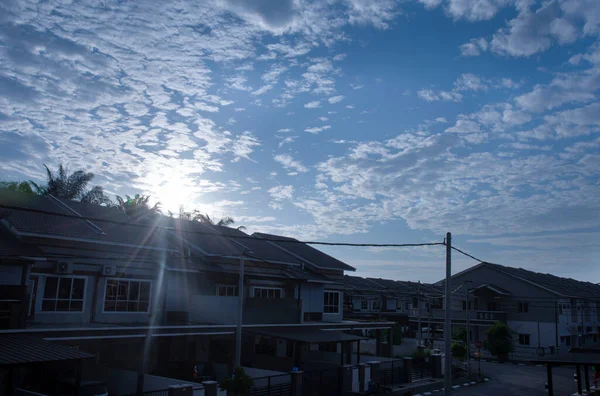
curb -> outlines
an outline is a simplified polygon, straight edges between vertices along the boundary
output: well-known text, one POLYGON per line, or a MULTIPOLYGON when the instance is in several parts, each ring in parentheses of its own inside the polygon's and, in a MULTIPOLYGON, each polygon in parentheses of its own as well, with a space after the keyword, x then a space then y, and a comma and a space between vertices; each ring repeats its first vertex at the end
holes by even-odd
MULTIPOLYGON (((466 382, 462 384, 457 384, 452 386, 452 390, 456 389, 475 386, 476 385, 482 383, 487 382, 490 380, 487 376, 481 381, 476 381, 466 382)), ((438 389, 435 389, 431 391, 416 394, 413 396, 429 396, 435 393, 439 392, 443 392, 446 388, 442 388, 438 389)))

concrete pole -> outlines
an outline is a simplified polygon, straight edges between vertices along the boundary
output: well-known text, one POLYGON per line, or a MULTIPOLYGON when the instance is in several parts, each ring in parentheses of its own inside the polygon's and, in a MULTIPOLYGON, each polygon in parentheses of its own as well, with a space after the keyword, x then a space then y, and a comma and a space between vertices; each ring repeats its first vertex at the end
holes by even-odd
POLYGON ((241 353, 242 331, 243 312, 244 290, 244 254, 242 253, 240 260, 239 278, 238 293, 238 316, 236 332, 235 355, 234 367, 241 367, 241 353))
POLYGON ((466 308, 466 341, 467 363, 467 371, 469 378, 471 373, 470 358, 470 309, 469 305, 468 286, 469 281, 465 281, 465 286, 466 308))
POLYGON ((417 328, 418 336, 418 345, 421 346, 422 344, 422 334, 421 319, 420 298, 420 281, 418 281, 417 290, 417 304, 418 324, 418 330, 417 328))
POLYGON ((452 386, 451 377, 452 369, 451 348, 450 349, 451 338, 451 287, 450 283, 451 279, 451 233, 448 231, 446 238, 446 262, 445 295, 445 318, 444 341, 445 363, 444 383, 445 391, 445 395, 447 396, 451 395, 452 386))

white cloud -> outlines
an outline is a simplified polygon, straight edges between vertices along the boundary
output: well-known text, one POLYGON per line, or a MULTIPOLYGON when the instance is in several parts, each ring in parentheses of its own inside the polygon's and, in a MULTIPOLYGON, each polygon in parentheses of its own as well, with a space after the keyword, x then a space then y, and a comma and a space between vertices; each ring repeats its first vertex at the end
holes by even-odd
POLYGON ((318 127, 314 127, 306 128, 305 131, 313 134, 317 134, 323 131, 330 129, 331 127, 330 125, 326 125, 324 126, 318 127))
POLYGON ((454 91, 484 91, 488 89, 487 82, 482 79, 478 76, 471 73, 463 73, 454 83, 454 91))
POLYGON ((307 103, 303 106, 306 108, 313 109, 321 107, 321 102, 319 101, 314 101, 307 103))
POLYGON ((278 146, 280 148, 286 144, 290 144, 294 142, 298 137, 299 136, 286 136, 288 137, 276 136, 281 139, 278 146))
POLYGON ((422 89, 417 91, 417 95, 422 99, 429 102, 442 100, 445 101, 451 101, 458 102, 462 100, 462 96, 459 92, 445 91, 435 91, 431 89, 422 89))
POLYGON ((250 93, 253 95, 261 95, 273 89, 273 85, 269 84, 267 84, 252 92, 250 93))
POLYGON ((467 43, 460 45, 461 55, 464 56, 477 56, 484 52, 488 51, 488 42, 483 38, 476 38, 471 40, 467 43))
POLYGON ((301 173, 306 173, 309 169, 303 165, 300 161, 295 160, 291 155, 284 154, 274 155, 274 160, 278 162, 286 169, 291 169, 301 173))
POLYGON ((291 185, 279 185, 269 189, 268 192, 271 196, 272 200, 269 205, 272 209, 276 210, 280 210, 283 208, 282 201, 287 200, 292 200, 294 193, 294 187, 291 185))
POLYGON ((354 109, 354 105, 346 105, 345 108, 350 109, 354 109))
POLYGON ((287 133, 292 131, 292 129, 290 128, 284 128, 280 129, 276 132, 283 133, 287 133))
POLYGON ((339 96, 330 97, 328 100, 329 103, 332 104, 338 103, 342 101, 345 97, 342 95, 337 95, 339 96))

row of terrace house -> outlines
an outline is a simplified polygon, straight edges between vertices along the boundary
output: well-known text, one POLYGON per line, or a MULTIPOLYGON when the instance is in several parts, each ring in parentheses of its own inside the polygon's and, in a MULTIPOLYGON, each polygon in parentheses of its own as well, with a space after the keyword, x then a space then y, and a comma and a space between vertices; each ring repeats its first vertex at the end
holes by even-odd
MULTIPOLYGON (((511 357, 515 359, 530 359, 539 355, 554 353, 558 350, 597 343, 600 338, 600 285, 491 263, 482 263, 451 276, 451 316, 453 332, 468 327, 468 338, 472 346, 471 351, 475 351, 475 341, 485 339, 485 331, 497 321, 505 322, 513 331, 513 342, 515 350, 511 357)), ((396 321, 404 326, 405 334, 422 340, 430 346, 441 348, 445 320, 444 281, 431 284, 345 276, 345 316, 351 318, 379 318, 396 321)))
POLYGON ((28 387, 42 393, 55 393, 58 379, 67 377, 79 385, 87 381, 121 378, 114 372, 137 373, 133 382, 111 389, 111 393, 122 394, 148 390, 149 375, 176 378, 186 381, 221 378, 230 373, 234 362, 237 325, 241 317, 242 337, 241 365, 249 368, 283 371, 304 367, 352 362, 353 345, 363 338, 356 335, 365 330, 383 331, 390 328, 391 322, 344 320, 344 272, 354 268, 316 249, 290 238, 265 234, 248 235, 239 230, 153 215, 133 219, 117 209, 43 196, 0 190, 0 337, 0 353, 10 354, 11 359, 0 360, 1 390, 28 387), (341 351, 342 361, 328 362, 319 352, 341 351), (45 383, 54 389, 33 389, 45 383), (16 346, 31 345, 29 349, 16 346))

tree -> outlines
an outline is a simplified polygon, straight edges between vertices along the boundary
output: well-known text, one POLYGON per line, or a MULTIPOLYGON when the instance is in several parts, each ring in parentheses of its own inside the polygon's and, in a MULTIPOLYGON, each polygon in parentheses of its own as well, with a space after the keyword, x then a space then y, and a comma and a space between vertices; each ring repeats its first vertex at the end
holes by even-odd
POLYGON ((484 348, 497 357, 499 361, 506 361, 508 358, 508 354, 514 350, 513 341, 513 332, 507 325, 497 320, 486 332, 486 339, 484 342, 484 348))
POLYGON ((253 379, 248 375, 247 375, 242 367, 235 367, 233 375, 231 377, 227 377, 222 380, 220 384, 220 387, 228 392, 228 395, 231 394, 238 396, 243 396, 250 395, 252 389, 253 383, 253 379))
MULTIPOLYGON (((207 214, 202 213, 196 209, 191 212, 186 211, 182 204, 179 209, 179 218, 187 220, 194 221, 211 225, 221 226, 228 227, 234 224, 235 220, 229 216, 221 218, 216 224, 213 219, 207 214)), ((239 230, 245 229, 244 225, 236 228, 239 230)))
POLYGON ((6 189, 10 191, 15 191, 27 193, 34 193, 34 192, 30 183, 28 182, 6 181, 0 181, 0 189, 6 189))
POLYGON ((139 217, 147 215, 161 214, 160 206, 160 202, 156 202, 153 206, 150 206, 149 200, 151 196, 146 196, 138 194, 132 197, 126 194, 126 200, 119 196, 116 196, 117 202, 116 207, 120 210, 124 212, 129 216, 134 217, 139 217))
POLYGON ((41 186, 32 181, 29 182, 33 188, 34 192, 40 195, 51 195, 58 198, 80 201, 86 203, 110 205, 113 202, 105 195, 102 186, 94 186, 91 190, 86 191, 87 186, 94 177, 94 173, 79 170, 71 174, 69 174, 66 168, 61 164, 56 173, 52 172, 44 163, 47 175, 46 184, 41 186))

